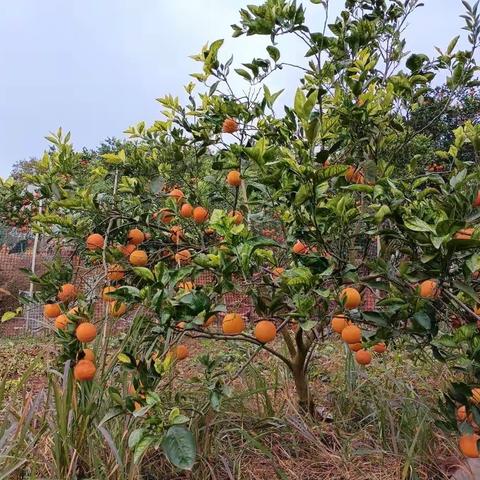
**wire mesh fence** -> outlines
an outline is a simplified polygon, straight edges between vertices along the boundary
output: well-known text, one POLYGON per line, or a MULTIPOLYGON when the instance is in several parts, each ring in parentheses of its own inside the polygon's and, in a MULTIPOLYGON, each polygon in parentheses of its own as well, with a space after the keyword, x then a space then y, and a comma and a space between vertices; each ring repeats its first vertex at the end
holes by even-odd
MULTIPOLYGON (((106 306, 98 295, 104 280, 103 268, 99 266, 94 268, 80 264, 79 258, 74 256, 72 251, 67 249, 58 250, 58 246, 44 238, 39 241, 36 256, 33 251, 33 237, 27 233, 23 237, 16 232, 7 232, 3 229, 1 238, 6 241, 0 249, 0 317, 3 312, 15 309, 18 305, 18 297, 22 295, 27 298, 30 294, 28 275, 22 269, 30 270, 35 255, 36 274, 41 275, 45 269, 45 265, 53 260, 55 256, 59 254, 74 267, 75 274, 74 281, 82 292, 85 292, 87 300, 93 304, 94 319, 99 319, 105 314, 106 306), (26 240, 28 244, 23 251, 19 245, 26 240)), ((0 324, 0 335, 4 337, 13 337, 19 335, 40 335, 53 331, 53 322, 48 322, 43 315, 43 305, 33 302, 25 304, 19 317, 0 324)), ((235 311, 245 316, 247 321, 253 323, 259 320, 254 307, 251 297, 245 293, 240 280, 238 290, 224 295, 223 302, 230 311, 235 311)), ((362 308, 366 310, 374 310, 376 301, 375 293, 367 289, 364 293, 364 300, 362 308)), ((195 281, 197 286, 207 285, 213 283, 213 274, 204 271, 195 281)), ((376 249, 374 243, 368 247, 368 257, 376 256, 376 249)), ((119 328, 123 327, 130 322, 128 315, 119 324, 119 328)))

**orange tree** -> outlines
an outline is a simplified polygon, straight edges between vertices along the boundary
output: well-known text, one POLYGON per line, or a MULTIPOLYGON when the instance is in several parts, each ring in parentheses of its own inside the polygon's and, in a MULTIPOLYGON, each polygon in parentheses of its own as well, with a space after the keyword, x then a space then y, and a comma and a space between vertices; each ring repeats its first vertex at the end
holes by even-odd
MULTIPOLYGON (((301 409, 314 415, 315 405, 308 378, 316 346, 334 331, 340 334, 360 365, 367 365, 403 334, 412 337, 417 345, 464 371, 462 382, 454 384, 444 400, 445 426, 461 430, 461 450, 469 456, 478 456, 474 427, 479 423, 479 343, 476 282, 480 265, 478 164, 459 155, 466 146, 473 149, 477 161, 480 149, 480 127, 468 122, 454 131, 455 140, 448 151, 432 152, 414 148, 420 134, 428 130, 432 118, 414 128, 408 118, 422 103, 431 83, 445 77, 452 103, 458 91, 476 84, 475 56, 480 30, 477 6, 464 5, 469 50, 457 50, 457 37, 434 59, 422 54, 406 55, 402 33, 408 17, 420 4, 414 1, 348 0, 342 13, 321 31, 312 31, 306 24, 304 7, 284 0, 271 0, 242 10, 240 23, 233 26, 234 36, 263 35, 270 39, 265 55, 232 70, 232 60, 220 61, 222 40, 215 41, 193 57, 203 68, 185 88, 189 99, 185 105, 171 95, 159 99, 165 117, 148 128, 142 123, 126 130, 132 139, 117 151, 94 158, 73 176, 81 159, 61 133, 51 138, 55 149, 44 157, 40 170, 28 179, 41 190, 47 211, 34 218, 36 229, 70 243, 98 280, 89 290, 74 288, 70 272, 55 266, 39 282, 38 299, 49 303, 45 314, 56 318, 57 336, 63 347, 61 363, 70 362, 81 393, 89 396, 89 383, 106 385, 115 409, 107 418, 130 411, 142 424, 131 432, 129 444, 138 459, 149 446, 161 446, 176 466, 192 468, 194 443, 184 425, 189 421, 169 395, 157 393, 176 363, 188 355, 188 337, 252 343, 257 347, 248 361, 264 349, 284 363, 292 375, 301 409), (301 75, 292 105, 278 106, 282 91, 272 92, 265 82, 290 67, 301 75), (283 59, 277 41, 280 36, 292 36, 305 45, 305 62, 298 65, 283 59), (258 322, 225 304, 225 294, 238 291, 250 302, 258 322), (110 338, 117 318, 129 314, 131 321, 128 331, 117 344, 110 338), (441 171, 424 171, 419 165, 434 152, 444 167, 441 171), (93 320, 93 305, 101 295, 109 306, 102 319, 93 320), (247 92, 237 96, 230 77, 235 73, 247 82, 247 92), (114 381, 122 374, 128 375, 128 395, 114 381), (375 309, 361 308, 366 297, 375 298, 375 309), (94 358, 84 347, 95 339, 94 358)), ((229 388, 220 377, 209 376, 210 406, 216 409, 229 388)), ((311 8, 328 8, 328 1, 316 0, 311 8)), ((207 370, 212 367, 208 358, 202 358, 207 370)))

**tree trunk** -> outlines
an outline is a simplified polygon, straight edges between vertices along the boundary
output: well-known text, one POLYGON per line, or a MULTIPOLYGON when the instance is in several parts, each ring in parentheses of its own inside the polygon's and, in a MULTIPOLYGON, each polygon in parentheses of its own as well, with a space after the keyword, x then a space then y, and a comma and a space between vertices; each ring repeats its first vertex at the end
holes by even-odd
POLYGON ((306 374, 304 371, 304 364, 305 358, 300 357, 299 359, 298 356, 296 360, 292 366, 292 374, 294 378, 295 385, 297 396, 299 406, 302 411, 311 415, 314 415, 315 407, 314 402, 310 394, 309 382, 306 374))

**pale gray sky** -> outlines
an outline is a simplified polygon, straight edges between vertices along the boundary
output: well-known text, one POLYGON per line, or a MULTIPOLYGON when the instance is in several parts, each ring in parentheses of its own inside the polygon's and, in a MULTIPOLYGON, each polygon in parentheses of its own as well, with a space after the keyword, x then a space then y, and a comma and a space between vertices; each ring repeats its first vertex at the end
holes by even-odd
MULTIPOLYGON (((47 144, 43 137, 60 126, 71 131, 75 147, 93 147, 109 136, 120 136, 124 129, 141 120, 150 122, 159 117, 160 106, 154 99, 165 94, 182 95, 183 87, 189 80, 188 75, 199 67, 187 56, 198 52, 205 42, 224 37, 223 60, 233 53, 236 63, 248 61, 254 56, 264 56, 265 39, 252 38, 231 39, 230 24, 238 22, 238 10, 248 3, 260 3, 259 0, 47 0, 0 0, 3 7, 0 21, 0 176, 7 176, 14 161, 41 155, 47 144)), ((425 5, 411 19, 409 29, 409 49, 432 55, 434 45, 444 48, 458 32, 463 22, 457 17, 464 11, 460 0, 425 0, 425 5)), ((295 42, 281 44, 283 58, 294 62, 302 56, 303 46, 295 42)), ((309 5, 310 22, 315 30, 321 30, 323 11, 319 6, 309 5)), ((297 74, 285 72, 273 79, 272 90, 294 83, 297 74)), ((344 0, 331 0, 332 10, 338 11, 344 0)), ((289 100, 287 91, 285 101, 289 100)))

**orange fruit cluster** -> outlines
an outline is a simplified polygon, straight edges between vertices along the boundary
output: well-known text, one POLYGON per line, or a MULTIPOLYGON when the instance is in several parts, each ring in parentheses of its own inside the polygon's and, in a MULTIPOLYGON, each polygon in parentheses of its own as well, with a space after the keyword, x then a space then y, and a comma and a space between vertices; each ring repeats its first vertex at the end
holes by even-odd
MULTIPOLYGON (((345 314, 337 313, 332 317, 331 324, 332 331, 340 335, 343 341, 348 345, 350 350, 355 353, 355 360, 360 365, 367 365, 371 363, 372 359, 372 354, 367 349, 363 348, 362 341, 362 332, 359 327, 348 320, 345 314)), ((349 287, 341 291, 340 298, 345 308, 350 309, 354 309, 359 307, 361 303, 361 295, 355 288, 349 287)), ((377 343, 371 349, 376 353, 384 353, 386 350, 386 345, 383 343, 377 343)))

